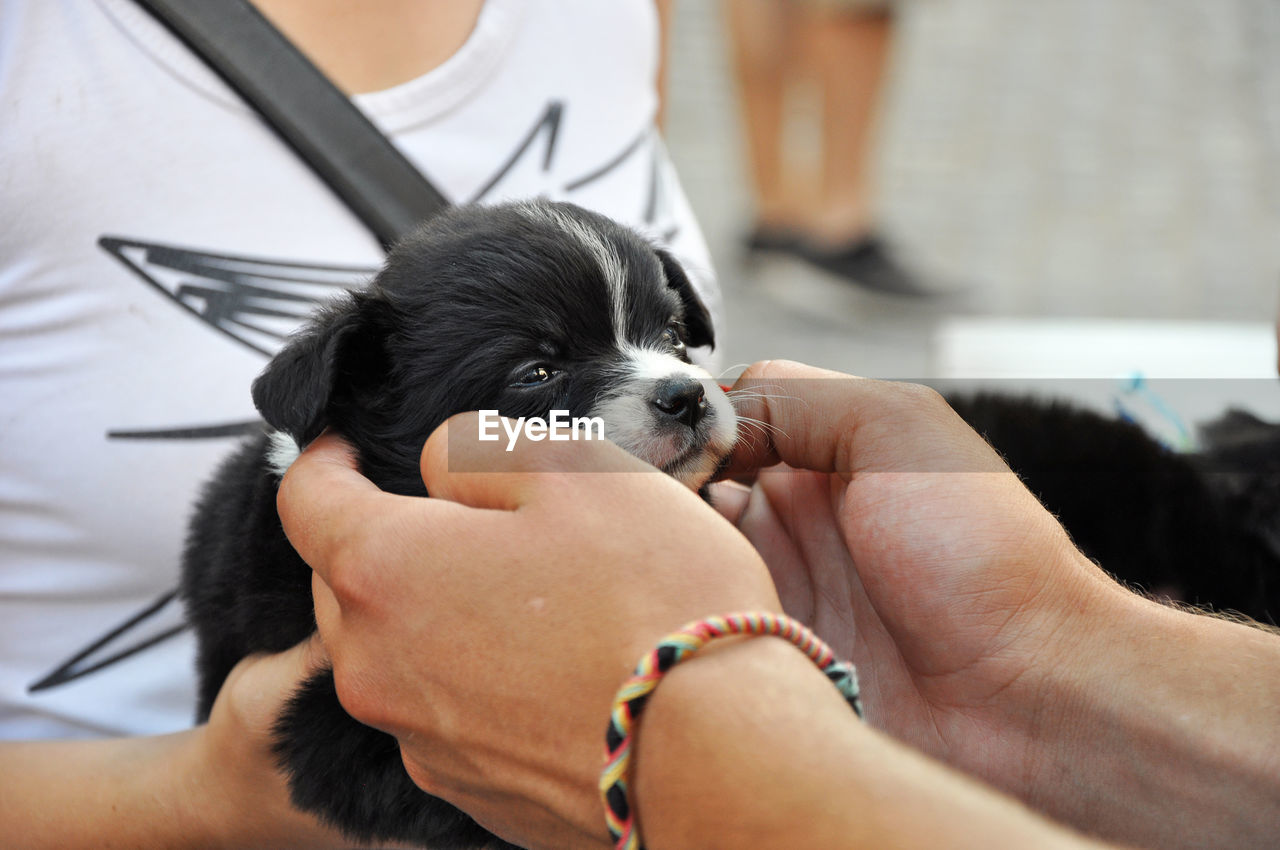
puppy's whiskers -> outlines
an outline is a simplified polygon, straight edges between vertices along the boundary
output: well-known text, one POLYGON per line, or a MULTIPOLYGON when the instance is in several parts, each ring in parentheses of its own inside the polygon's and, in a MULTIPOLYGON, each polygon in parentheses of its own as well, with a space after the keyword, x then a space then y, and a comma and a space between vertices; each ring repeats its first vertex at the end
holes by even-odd
POLYGON ((735 371, 736 370, 744 370, 751 364, 743 363, 739 363, 727 367, 721 370, 715 377, 717 381, 722 380, 727 374, 735 371))
POLYGON ((775 399, 786 399, 790 397, 767 393, 760 393, 747 390, 730 390, 725 394, 732 399, 739 399, 743 400, 754 399, 770 400, 775 399))
POLYGON ((727 390, 726 395, 731 401, 756 399, 768 401, 779 400, 795 401, 807 405, 806 401, 798 397, 777 392, 769 392, 770 389, 780 389, 779 385, 769 384, 760 384, 747 387, 727 390))
POLYGON ((782 429, 772 424, 756 418, 740 416, 738 418, 739 424, 749 429, 757 432, 766 437, 770 434, 776 434, 789 439, 789 435, 782 429))
POLYGON ((739 425, 745 437, 754 445, 757 438, 768 444, 775 434, 789 439, 789 435, 779 427, 762 419, 746 415, 740 410, 745 406, 752 405, 762 401, 766 402, 786 400, 804 402, 796 397, 768 391, 772 389, 779 389, 778 385, 770 384, 761 384, 747 388, 733 389, 726 392, 726 396, 734 407, 739 425))

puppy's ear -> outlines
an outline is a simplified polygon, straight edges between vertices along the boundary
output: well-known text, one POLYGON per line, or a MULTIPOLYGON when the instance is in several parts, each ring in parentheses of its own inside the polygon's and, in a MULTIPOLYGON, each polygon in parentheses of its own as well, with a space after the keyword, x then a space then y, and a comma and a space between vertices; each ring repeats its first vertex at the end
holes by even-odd
POLYGON ((256 407, 270 426, 289 435, 301 446, 306 446, 330 424, 330 413, 334 406, 350 399, 357 389, 373 389, 385 373, 380 316, 381 301, 364 293, 357 293, 326 309, 276 355, 252 385, 252 396, 256 407))
POLYGON ((710 314, 679 262, 665 249, 655 249, 661 264, 669 287, 676 292, 682 303, 684 311, 683 323, 688 336, 687 343, 690 347, 715 346, 715 339, 710 314))

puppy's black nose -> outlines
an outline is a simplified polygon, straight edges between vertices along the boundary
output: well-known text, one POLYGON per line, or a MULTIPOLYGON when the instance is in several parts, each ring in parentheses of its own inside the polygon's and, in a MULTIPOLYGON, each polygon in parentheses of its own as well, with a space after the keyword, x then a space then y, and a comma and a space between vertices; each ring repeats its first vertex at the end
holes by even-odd
POLYGON ((653 405, 662 413, 692 428, 700 422, 706 414, 708 406, 703 385, 695 379, 684 377, 667 378, 660 382, 653 400, 653 405))

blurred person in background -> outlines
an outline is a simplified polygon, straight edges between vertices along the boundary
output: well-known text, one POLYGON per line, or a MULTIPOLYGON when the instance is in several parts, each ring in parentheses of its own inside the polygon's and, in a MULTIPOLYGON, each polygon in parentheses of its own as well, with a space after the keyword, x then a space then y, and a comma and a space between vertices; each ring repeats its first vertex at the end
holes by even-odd
POLYGON ((890 0, 726 0, 726 9, 742 111, 747 156, 755 202, 755 220, 745 242, 749 252, 780 252, 802 258, 820 268, 869 289, 898 294, 925 294, 928 289, 899 262, 876 227, 872 165, 876 119, 891 56, 894 22, 890 0), (814 88, 819 112, 820 153, 816 173, 796 173, 788 149, 790 99, 805 82, 814 88))
MULTIPOLYGON (((259 427, 249 383, 314 307, 371 277, 385 255, 377 240, 333 193, 210 68, 133 0, 5 0, 0 6, 0 428, 0 830, 6 846, 211 846, 218 842, 260 847, 336 839, 291 810, 268 747, 273 711, 263 681, 291 681, 307 664, 305 651, 247 664, 230 678, 210 724, 194 729, 194 651, 174 594, 187 521, 198 489, 241 436, 259 427)), ((573 0, 254 0, 256 4, 453 203, 488 203, 541 196, 577 203, 639 229, 679 254, 718 319, 719 302, 705 245, 657 129, 665 2, 573 0)))

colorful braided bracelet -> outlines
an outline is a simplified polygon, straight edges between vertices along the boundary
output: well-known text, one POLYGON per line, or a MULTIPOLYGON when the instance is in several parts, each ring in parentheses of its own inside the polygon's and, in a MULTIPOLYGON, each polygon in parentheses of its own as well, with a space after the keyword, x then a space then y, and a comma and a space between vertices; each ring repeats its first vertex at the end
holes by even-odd
POLYGON ((637 664, 635 671, 616 694, 606 735, 605 767, 601 776, 599 786, 605 809, 607 826, 617 850, 641 850, 642 846, 629 799, 631 748, 634 730, 649 697, 663 675, 676 664, 691 657, 714 638, 732 635, 774 636, 786 639, 804 652, 836 686, 857 715, 862 716, 856 672, 853 665, 839 660, 825 643, 799 622, 785 615, 766 613, 740 613, 722 617, 714 617, 691 623, 665 638, 637 664))

